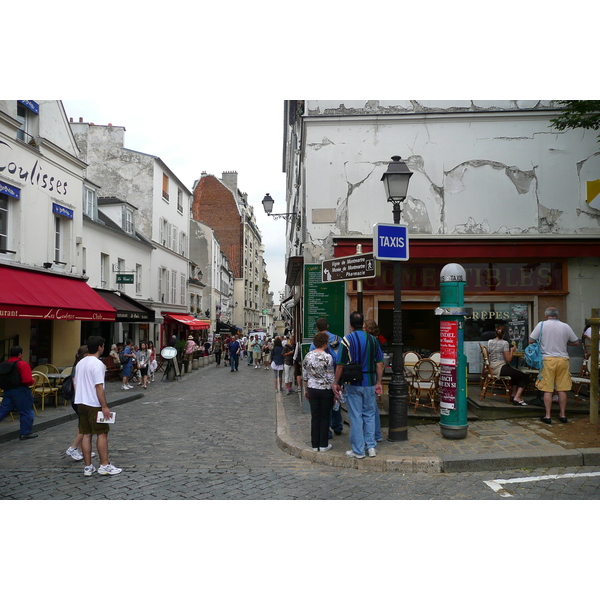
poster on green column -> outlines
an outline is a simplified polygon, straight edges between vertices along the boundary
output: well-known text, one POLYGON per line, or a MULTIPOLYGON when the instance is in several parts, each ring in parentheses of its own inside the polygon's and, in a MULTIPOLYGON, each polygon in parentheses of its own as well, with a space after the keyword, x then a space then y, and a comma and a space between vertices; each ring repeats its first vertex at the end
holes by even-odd
POLYGON ((329 331, 342 337, 350 327, 344 322, 346 289, 344 280, 326 283, 322 283, 322 264, 304 264, 304 325, 303 330, 305 339, 313 337, 316 332, 315 323, 318 318, 325 317, 329 324, 329 331))

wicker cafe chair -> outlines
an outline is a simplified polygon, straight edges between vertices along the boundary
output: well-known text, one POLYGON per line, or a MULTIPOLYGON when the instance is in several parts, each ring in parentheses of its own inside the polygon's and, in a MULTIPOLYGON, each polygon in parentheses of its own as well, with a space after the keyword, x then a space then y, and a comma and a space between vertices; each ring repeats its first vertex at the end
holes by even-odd
POLYGON ((414 374, 415 367, 417 363, 421 360, 421 356, 417 353, 413 351, 408 351, 403 354, 405 371, 409 374, 414 374))
POLYGON ((580 400, 579 396, 582 386, 587 385, 589 389, 590 383, 590 378, 591 356, 588 356, 583 362, 580 372, 578 376, 571 376, 572 384, 573 384, 572 388, 574 395, 575 405, 576 407, 580 400))
POLYGON ((49 373, 60 373, 60 370, 56 366, 49 363, 48 363, 43 366, 45 366, 47 370, 46 372, 49 373))
POLYGON ((486 348, 480 344, 483 356, 481 380, 481 390, 480 401, 484 399, 488 394, 493 395, 495 390, 501 391, 502 395, 506 395, 509 405, 511 401, 511 378, 508 376, 504 376, 494 377, 489 360, 489 356, 486 348))
POLYGON ((428 358, 423 358, 417 362, 414 368, 414 377, 409 384, 413 393, 409 393, 409 405, 413 403, 415 407, 413 412, 415 412, 419 406, 426 408, 431 408, 437 413, 436 401, 438 400, 439 384, 438 368, 435 362, 428 358))
POLYGON ((43 373, 47 374, 49 372, 47 364, 42 364, 44 365, 39 365, 34 368, 33 371, 36 372, 43 373))
POLYGON ((55 405, 58 406, 58 394, 59 388, 52 385, 46 375, 46 374, 33 371, 34 384, 32 387, 32 392, 34 396, 40 396, 41 400, 41 408, 43 412, 44 410, 46 397, 54 397, 55 405))

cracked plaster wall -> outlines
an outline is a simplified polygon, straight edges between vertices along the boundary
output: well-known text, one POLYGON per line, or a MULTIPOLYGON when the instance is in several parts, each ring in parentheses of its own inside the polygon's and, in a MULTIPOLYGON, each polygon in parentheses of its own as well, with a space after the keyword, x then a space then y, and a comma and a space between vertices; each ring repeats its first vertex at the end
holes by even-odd
MULTIPOLYGON (((335 223, 308 224, 305 250, 319 254, 328 251, 332 235, 370 235, 375 222, 392 222, 392 206, 385 202, 381 177, 392 155, 400 154, 413 171, 407 200, 403 204, 403 222, 408 223, 411 233, 439 235, 473 234, 494 235, 503 234, 514 235, 600 233, 599 211, 587 204, 581 192, 590 178, 600 179, 600 156, 594 132, 557 132, 548 128, 548 115, 534 113, 473 115, 460 114, 452 102, 445 115, 415 115, 415 119, 364 118, 345 120, 320 118, 306 121, 304 168, 305 172, 306 215, 314 208, 335 208, 335 223)), ((344 109, 352 115, 381 111, 381 105, 344 102, 344 109)), ((327 105, 318 100, 320 114, 339 109, 340 103, 327 105)), ((526 106, 509 102, 503 109, 530 108, 544 104, 532 101, 526 106)), ((308 101, 308 114, 315 114, 317 107, 308 101)), ((467 101, 461 110, 473 110, 473 103, 467 101)), ((397 112, 398 103, 388 107, 397 112)))

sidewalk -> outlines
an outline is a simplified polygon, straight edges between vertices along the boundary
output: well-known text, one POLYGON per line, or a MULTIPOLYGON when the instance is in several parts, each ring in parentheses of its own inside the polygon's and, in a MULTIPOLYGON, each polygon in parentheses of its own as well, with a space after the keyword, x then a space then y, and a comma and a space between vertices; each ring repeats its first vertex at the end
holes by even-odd
POLYGON ((525 423, 520 419, 488 420, 469 420, 467 437, 461 440, 448 440, 441 435, 439 423, 413 426, 409 425, 408 440, 403 442, 387 442, 387 429, 382 427, 383 442, 378 442, 376 458, 355 459, 346 456, 345 452, 350 449, 349 426, 345 422, 343 434, 330 440, 333 449, 324 453, 312 451, 310 437, 310 414, 303 413, 300 397, 297 393, 289 395, 276 392, 277 414, 277 443, 280 448, 292 455, 305 460, 330 466, 382 472, 420 473, 425 472, 433 473, 471 471, 482 471, 523 468, 541 468, 600 465, 600 448, 584 448, 568 450, 536 434, 536 429, 543 431, 544 424, 525 423))

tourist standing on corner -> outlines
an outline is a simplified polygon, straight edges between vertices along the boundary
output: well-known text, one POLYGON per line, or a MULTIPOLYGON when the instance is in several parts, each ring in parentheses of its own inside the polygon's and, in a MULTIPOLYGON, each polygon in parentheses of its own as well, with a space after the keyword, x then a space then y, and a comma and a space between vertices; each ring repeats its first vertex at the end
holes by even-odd
POLYGON ((376 396, 382 394, 382 380, 384 368, 383 353, 377 339, 363 330, 363 315, 357 311, 350 314, 350 323, 351 333, 343 338, 338 355, 338 360, 335 375, 334 392, 338 395, 342 389, 338 382, 342 378, 343 366, 350 363, 357 363, 362 365, 363 378, 344 385, 351 426, 350 439, 352 450, 345 452, 348 456, 359 459, 365 458, 365 448, 369 457, 376 457, 375 421, 376 409, 376 396))
POLYGON ((541 339, 540 348, 543 361, 543 365, 541 373, 541 379, 536 379, 536 387, 542 391, 546 414, 540 420, 547 424, 551 424, 552 398, 555 388, 558 394, 559 410, 559 420, 563 423, 567 423, 566 413, 567 393, 572 387, 568 350, 568 346, 577 346, 579 341, 572 328, 567 324, 560 321, 558 310, 553 307, 548 307, 545 312, 546 320, 538 323, 530 335, 529 344, 541 339))
POLYGON ((334 393, 331 388, 334 381, 334 370, 333 359, 327 351, 329 339, 326 331, 320 331, 313 338, 314 349, 308 352, 303 362, 302 369, 302 376, 306 384, 305 398, 309 402, 311 410, 311 444, 313 451, 325 452, 331 449, 332 445, 328 443, 330 416, 334 403, 334 393))
POLYGON ((123 471, 109 463, 107 435, 111 427, 104 423, 97 423, 97 416, 100 411, 107 420, 110 416, 110 410, 106 401, 104 386, 105 376, 105 366, 99 358, 103 354, 105 339, 99 336, 90 336, 87 342, 88 353, 77 365, 74 378, 75 388, 75 398, 74 402, 77 406, 77 412, 79 419, 79 431, 83 436, 81 447, 85 461, 84 476, 91 476, 96 470, 91 461, 92 447, 92 436, 97 435, 97 449, 100 460, 98 471, 99 475, 115 475, 123 471))
POLYGON ((221 340, 219 336, 216 336, 213 345, 213 352, 215 356, 216 367, 220 367, 222 351, 222 344, 221 340))
MULTIPOLYGON (((339 349, 341 339, 338 335, 334 334, 329 331, 329 324, 326 318, 323 317, 316 320, 315 325, 318 332, 326 332, 328 336, 328 344, 327 351, 332 358, 333 361, 334 373, 336 368, 339 349)), ((343 431, 343 421, 341 411, 333 411, 332 409, 331 414, 330 429, 337 435, 341 435, 343 431)), ((309 348, 309 351, 315 350, 314 341, 309 348)), ((334 437, 330 432, 329 437, 334 437)))
POLYGON ((32 433, 32 429, 34 420, 33 397, 30 387, 34 384, 31 367, 22 358, 23 351, 21 346, 13 346, 9 352, 9 358, 4 365, 11 365, 10 370, 16 369, 18 373, 18 378, 15 374, 14 383, 14 387, 10 387, 6 382, 2 393, 3 399, 0 405, 0 422, 11 412, 16 410, 20 415, 20 440, 32 439, 38 437, 37 434, 32 433), (13 363, 17 363, 15 367, 13 363))

